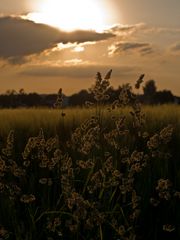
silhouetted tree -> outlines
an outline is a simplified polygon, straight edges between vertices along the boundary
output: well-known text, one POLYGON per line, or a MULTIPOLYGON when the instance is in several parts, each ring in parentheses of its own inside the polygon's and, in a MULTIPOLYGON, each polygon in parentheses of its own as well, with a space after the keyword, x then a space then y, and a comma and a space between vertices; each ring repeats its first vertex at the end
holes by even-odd
POLYGON ((170 103, 174 102, 175 99, 174 98, 173 93, 172 95, 171 91, 167 90, 162 90, 164 91, 157 91, 155 95, 155 102, 159 104, 170 103))
POLYGON ((154 80, 150 80, 146 82, 144 88, 143 86, 144 97, 145 103, 151 104, 155 103, 154 100, 156 99, 154 99, 156 92, 157 88, 156 87, 155 82, 154 80))
POLYGON ((72 106, 80 106, 84 105, 86 101, 93 101, 93 95, 86 90, 82 90, 78 93, 74 94, 69 97, 69 105, 72 106))
POLYGON ((150 80, 146 82, 144 88, 143 86, 144 95, 147 96, 151 96, 155 94, 156 92, 156 88, 157 90, 155 83, 155 81, 154 80, 150 80))
POLYGON ((25 95, 25 91, 22 87, 19 91, 19 95, 25 95))

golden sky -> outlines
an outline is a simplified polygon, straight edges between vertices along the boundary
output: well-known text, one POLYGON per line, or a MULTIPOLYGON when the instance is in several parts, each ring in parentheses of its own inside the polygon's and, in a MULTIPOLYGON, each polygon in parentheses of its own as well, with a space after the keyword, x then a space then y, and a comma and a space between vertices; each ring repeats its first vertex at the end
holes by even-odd
POLYGON ((145 80, 154 79, 159 90, 164 89, 170 90, 176 95, 180 95, 180 0, 175 0, 73 0, 0 0, 0 94, 9 89, 14 89, 17 91, 22 88, 27 92, 32 92, 49 93, 56 92, 61 87, 66 94, 70 94, 91 86, 94 77, 97 71, 101 71, 104 75, 112 67, 112 83, 115 87, 128 82, 133 84, 141 73, 145 73, 145 80))

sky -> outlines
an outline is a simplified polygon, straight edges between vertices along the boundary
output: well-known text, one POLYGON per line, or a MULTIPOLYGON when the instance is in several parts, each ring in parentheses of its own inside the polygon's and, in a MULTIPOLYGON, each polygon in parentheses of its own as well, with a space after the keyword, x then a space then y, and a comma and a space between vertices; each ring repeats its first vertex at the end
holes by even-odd
POLYGON ((112 68, 112 74, 111 83, 115 88, 125 83, 129 83, 133 85, 141 74, 145 74, 145 81, 152 79, 155 80, 158 90, 171 90, 174 95, 180 96, 180 0, 68 0, 0 0, 0 93, 4 93, 8 90, 16 89, 17 93, 22 87, 26 92, 55 93, 62 87, 64 93, 68 95, 90 87, 93 83, 97 71, 101 72, 103 76, 112 68))

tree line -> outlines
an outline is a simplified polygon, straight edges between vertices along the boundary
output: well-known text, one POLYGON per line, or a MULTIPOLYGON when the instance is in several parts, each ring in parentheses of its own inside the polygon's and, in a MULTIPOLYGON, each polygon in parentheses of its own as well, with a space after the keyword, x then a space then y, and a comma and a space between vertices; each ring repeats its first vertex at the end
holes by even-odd
MULTIPOLYGON (((53 107, 57 97, 57 94, 46 94, 30 93, 26 93, 24 89, 20 89, 17 93, 15 90, 7 90, 5 94, 0 94, 0 108, 8 108, 29 107, 53 107)), ((145 83, 143 89, 143 93, 137 95, 139 99, 143 104, 156 104, 175 103, 180 104, 180 97, 174 96, 170 90, 164 90, 158 91, 154 80, 150 80, 145 83)), ((81 91, 70 96, 64 96, 64 106, 82 106, 88 101, 93 102, 93 96, 91 92, 86 90, 81 90, 81 91)), ((112 87, 108 89, 108 94, 110 97, 106 103, 112 103, 119 95, 123 86, 119 86, 116 90, 112 87)))

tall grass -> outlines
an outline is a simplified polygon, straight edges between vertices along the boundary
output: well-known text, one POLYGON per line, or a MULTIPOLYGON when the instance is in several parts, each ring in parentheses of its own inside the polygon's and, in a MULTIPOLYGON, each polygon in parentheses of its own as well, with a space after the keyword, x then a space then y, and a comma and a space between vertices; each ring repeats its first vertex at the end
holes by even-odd
MULTIPOLYGON (((179 151, 178 145, 180 141, 178 132, 180 111, 178 106, 164 106, 144 107, 142 112, 141 106, 129 85, 124 85, 118 99, 110 106, 103 105, 108 98, 107 94, 110 84, 111 70, 103 79, 99 72, 91 89, 95 100, 92 107, 87 109, 62 109, 62 90, 59 91, 56 105, 60 109, 28 109, 6 110, 0 111, 0 127, 1 144, 0 167, 0 235, 1 239, 34 240, 72 239, 83 240, 98 239, 102 240, 111 239, 133 240, 147 239, 180 239, 180 209, 179 205, 180 197, 180 166, 178 161, 179 151)), ((141 75, 136 84, 137 89, 144 78, 141 75)))
MULTIPOLYGON (((60 115, 59 110, 55 109, 43 108, 32 108, 28 109, 24 108, 18 109, 0 109, 0 134, 1 138, 5 138, 11 129, 13 129, 19 133, 22 129, 22 133, 27 136, 32 136, 38 133, 40 128, 44 128, 46 136, 51 136, 56 133, 56 127, 58 126, 59 122, 60 115)), ((173 104, 163 104, 165 105, 142 106, 142 110, 145 114, 146 124, 144 128, 151 132, 158 130, 168 124, 173 124, 177 129, 178 134, 180 127, 180 106, 173 104)), ((88 118, 95 114, 96 110, 95 108, 87 109, 89 108, 83 108, 78 107, 74 108, 68 108, 64 109, 65 115, 65 126, 67 130, 72 130, 80 125, 84 121, 88 118)), ((121 114, 126 115, 128 119, 130 117, 129 112, 131 108, 127 107, 123 109, 116 109, 113 114, 115 115, 121 114)), ((111 125, 110 114, 107 107, 103 107, 104 117, 111 125)))

